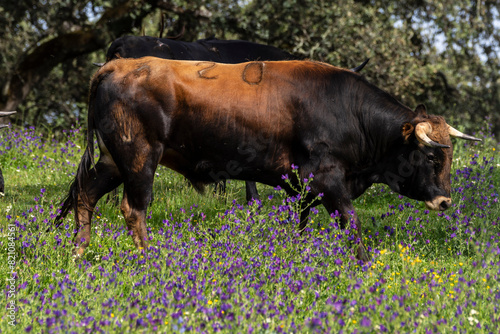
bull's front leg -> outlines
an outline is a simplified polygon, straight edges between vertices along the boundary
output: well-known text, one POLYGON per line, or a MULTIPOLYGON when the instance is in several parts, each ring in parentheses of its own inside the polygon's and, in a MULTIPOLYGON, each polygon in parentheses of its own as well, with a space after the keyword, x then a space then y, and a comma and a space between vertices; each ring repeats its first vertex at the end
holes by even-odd
POLYGON ((323 193, 323 197, 321 198, 321 202, 324 206, 330 215, 335 214, 336 212, 340 213, 340 225, 341 229, 349 228, 355 229, 355 243, 357 246, 356 257, 363 262, 368 262, 369 258, 367 250, 363 243, 361 222, 359 219, 350 199, 350 195, 345 186, 344 185, 343 178, 338 177, 343 173, 337 170, 336 173, 327 173, 323 174, 319 173, 315 178, 312 185, 314 188, 316 193, 323 193))
POLYGON ((369 257, 368 252, 363 242, 361 230, 361 223, 353 206, 350 203, 350 207, 346 210, 342 209, 338 211, 341 213, 340 222, 342 229, 349 228, 354 228, 356 232, 356 238, 355 242, 357 246, 357 256, 356 254, 357 259, 362 261, 366 263, 370 260, 369 257))

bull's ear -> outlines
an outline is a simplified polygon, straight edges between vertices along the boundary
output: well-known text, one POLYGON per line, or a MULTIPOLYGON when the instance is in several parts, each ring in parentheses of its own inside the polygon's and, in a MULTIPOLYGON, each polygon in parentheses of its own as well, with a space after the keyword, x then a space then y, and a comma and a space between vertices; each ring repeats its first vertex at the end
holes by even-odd
POLYGON ((425 105, 421 104, 417 106, 415 110, 416 114, 420 116, 426 116, 427 114, 425 105))
POLYGON ((405 143, 408 143, 409 138, 413 132, 414 130, 414 126, 410 123, 405 123, 402 128, 402 136, 404 139, 405 143))

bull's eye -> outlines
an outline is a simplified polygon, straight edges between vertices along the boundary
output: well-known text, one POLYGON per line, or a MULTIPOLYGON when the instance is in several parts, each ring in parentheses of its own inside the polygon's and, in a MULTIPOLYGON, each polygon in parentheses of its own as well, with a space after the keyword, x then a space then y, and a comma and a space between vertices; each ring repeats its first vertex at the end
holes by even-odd
POLYGON ((441 164, 438 157, 433 153, 428 153, 426 156, 428 160, 429 163, 432 164, 433 167, 436 171, 441 169, 441 164))

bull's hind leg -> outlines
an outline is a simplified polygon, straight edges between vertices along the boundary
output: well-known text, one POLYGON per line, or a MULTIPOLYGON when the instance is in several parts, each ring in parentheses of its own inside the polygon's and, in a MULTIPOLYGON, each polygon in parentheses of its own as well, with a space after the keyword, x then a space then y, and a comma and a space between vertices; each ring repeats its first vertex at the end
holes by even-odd
POLYGON ((78 196, 78 204, 77 216, 75 220, 76 233, 74 240, 75 246, 74 255, 79 256, 83 254, 86 247, 90 244, 91 226, 91 222, 92 216, 95 206, 100 198, 121 184, 122 180, 119 171, 110 159, 102 158, 98 161, 95 167, 90 170, 83 181, 81 192, 78 196))
POLYGON ((131 163, 131 168, 126 171, 124 177, 124 188, 123 199, 121 205, 121 210, 124 216, 128 229, 132 234, 132 238, 137 248, 144 249, 148 248, 147 238, 146 217, 148 205, 152 197, 152 187, 158 159, 153 156, 146 155, 142 150, 143 157, 147 157, 147 161, 141 161, 139 154, 131 163))
POLYGON ((141 249, 145 249, 148 247, 147 238, 148 240, 146 225, 146 211, 149 200, 150 196, 144 197, 141 193, 134 190, 134 185, 130 185, 124 190, 123 199, 121 205, 121 210, 125 218, 127 228, 132 234, 133 241, 137 248, 141 249))

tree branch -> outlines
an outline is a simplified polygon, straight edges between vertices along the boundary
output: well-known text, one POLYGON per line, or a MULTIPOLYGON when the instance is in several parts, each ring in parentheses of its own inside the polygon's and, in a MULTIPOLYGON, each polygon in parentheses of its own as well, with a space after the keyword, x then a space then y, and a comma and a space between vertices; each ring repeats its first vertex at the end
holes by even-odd
POLYGON ((0 98, 0 110, 15 110, 26 97, 34 86, 46 77, 55 66, 76 57, 96 51, 103 48, 116 36, 126 33, 131 32, 133 28, 141 24, 142 19, 153 10, 153 6, 144 6, 144 1, 128 0, 119 5, 106 10, 96 24, 90 28, 82 28, 82 30, 61 35, 49 40, 35 48, 27 55, 19 63, 13 76, 8 79, 2 90, 6 94, 0 98))

